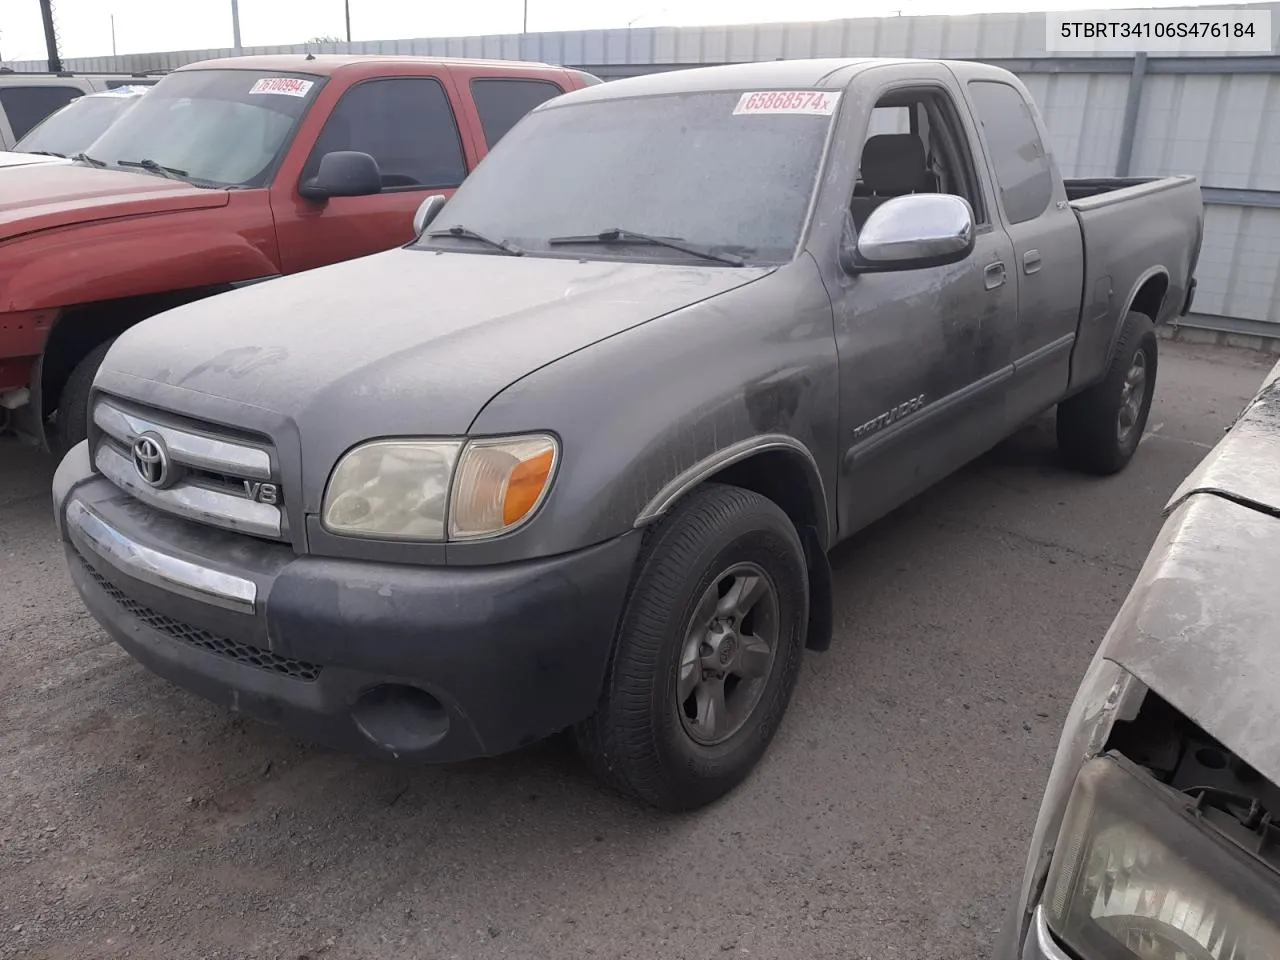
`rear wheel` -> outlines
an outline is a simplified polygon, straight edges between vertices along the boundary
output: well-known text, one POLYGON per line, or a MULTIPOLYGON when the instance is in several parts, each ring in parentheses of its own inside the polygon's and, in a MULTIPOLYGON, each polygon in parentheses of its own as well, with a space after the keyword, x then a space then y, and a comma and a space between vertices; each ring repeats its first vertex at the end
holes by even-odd
POLYGON ((1158 361, 1158 343, 1152 319, 1132 310, 1126 317, 1108 372, 1103 380, 1059 405, 1057 413, 1057 435, 1060 452, 1069 465, 1088 472, 1104 475, 1119 472, 1132 458, 1144 432, 1154 394, 1158 361))
POLYGON ((709 484, 687 497, 648 534, 624 614, 606 687, 596 714, 575 731, 581 751, 599 775, 618 790, 654 806, 674 811, 698 808, 719 798, 745 779, 764 752, 777 729, 794 687, 803 650, 809 588, 803 550, 794 526, 778 506, 763 496, 740 488, 709 484))

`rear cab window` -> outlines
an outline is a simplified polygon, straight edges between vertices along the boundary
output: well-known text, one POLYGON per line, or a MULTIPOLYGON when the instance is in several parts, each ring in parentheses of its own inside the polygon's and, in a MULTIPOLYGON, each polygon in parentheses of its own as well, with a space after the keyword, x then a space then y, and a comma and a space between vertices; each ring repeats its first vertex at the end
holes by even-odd
POLYGON ((1037 218, 1047 209, 1053 193, 1054 183, 1051 161, 1028 103, 1014 86, 998 81, 969 81, 968 89, 995 174, 998 191, 1007 220, 1012 225, 1037 218))
POLYGON ((368 79, 355 84, 343 94, 324 126, 303 170, 302 180, 315 176, 324 155, 336 151, 357 151, 372 155, 381 170, 384 190, 406 190, 456 187, 468 174, 460 132, 448 94, 439 79, 427 76, 368 79))
POLYGON ((492 148, 516 123, 537 106, 565 92, 560 86, 549 80, 541 80, 514 78, 478 78, 471 79, 470 88, 488 148, 492 148))

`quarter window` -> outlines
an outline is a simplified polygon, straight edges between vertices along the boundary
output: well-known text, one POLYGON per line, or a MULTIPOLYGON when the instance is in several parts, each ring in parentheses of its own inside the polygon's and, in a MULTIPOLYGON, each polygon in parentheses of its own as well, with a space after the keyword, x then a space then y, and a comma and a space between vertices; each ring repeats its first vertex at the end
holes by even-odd
POLYGON ((447 94, 438 79, 418 77, 370 80, 357 84, 343 95, 324 127, 304 171, 303 180, 316 175, 322 156, 333 151, 359 151, 373 156, 381 170, 384 190, 397 188, 456 187, 466 177, 466 167, 460 135, 447 94))
POLYGON ((971 81, 969 89, 995 171, 1005 213, 1010 225, 1034 219, 1045 211, 1052 196, 1053 182, 1050 160, 1029 107, 1022 95, 1012 86, 996 81, 971 81))

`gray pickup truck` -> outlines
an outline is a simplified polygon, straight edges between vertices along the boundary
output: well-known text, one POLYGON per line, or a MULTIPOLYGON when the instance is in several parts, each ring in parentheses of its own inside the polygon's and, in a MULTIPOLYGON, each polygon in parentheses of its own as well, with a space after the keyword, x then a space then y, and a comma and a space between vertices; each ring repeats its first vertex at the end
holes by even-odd
POLYGON ((1136 451, 1158 371, 1155 326, 1187 310, 1200 243, 1203 205, 1194 178, 1063 183, 1027 89, 1009 72, 976 63, 868 59, 785 61, 689 70, 601 84, 548 101, 516 125, 448 202, 428 197, 417 215, 418 239, 399 249, 235 291, 159 315, 118 338, 92 389, 90 436, 59 465, 53 493, 72 578, 90 611, 125 649, 156 672, 219 703, 339 747, 428 762, 498 754, 570 728, 596 771, 622 791, 665 809, 694 809, 735 787, 764 753, 789 703, 804 649, 825 649, 833 629, 829 549, 1054 406, 1066 461, 1097 474, 1119 471, 1136 451))
POLYGON ((1143 958, 1226 960, 1280 957, 1280 650, 1275 625, 1280 618, 1276 573, 1280 568, 1280 369, 1278 364, 1226 435, 1170 497, 1163 528, 1084 678, 1065 723, 1012 909, 995 953, 996 960, 1119 960, 1143 958))

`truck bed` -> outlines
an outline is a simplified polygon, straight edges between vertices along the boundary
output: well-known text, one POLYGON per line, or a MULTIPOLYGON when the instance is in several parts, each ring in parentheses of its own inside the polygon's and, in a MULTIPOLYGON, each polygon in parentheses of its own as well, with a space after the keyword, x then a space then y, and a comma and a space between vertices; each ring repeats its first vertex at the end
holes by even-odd
POLYGON ((1084 256, 1081 319, 1072 359, 1069 392, 1075 393, 1102 378, 1124 313, 1130 308, 1149 313, 1156 324, 1167 322, 1182 313, 1198 256, 1203 228, 1203 203, 1195 176, 1175 176, 1155 178, 1106 178, 1066 179, 1066 194, 1080 224, 1084 256))

